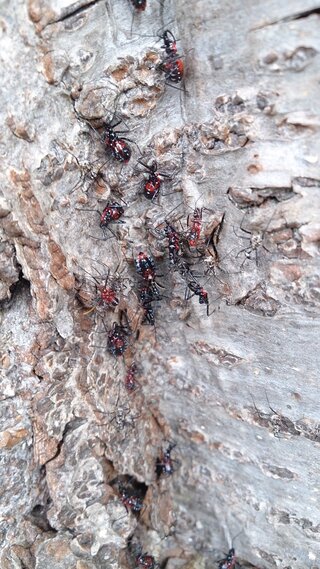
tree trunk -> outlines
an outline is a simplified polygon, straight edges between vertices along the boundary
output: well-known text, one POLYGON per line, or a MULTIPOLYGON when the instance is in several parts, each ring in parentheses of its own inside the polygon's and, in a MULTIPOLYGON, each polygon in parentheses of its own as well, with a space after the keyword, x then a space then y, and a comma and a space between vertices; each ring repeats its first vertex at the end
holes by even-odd
POLYGON ((145 12, 135 12, 129 0, 99 1, 19 0, 1 3, 2 105, 1 242, 0 295, 2 306, 1 458, 2 471, 0 568, 72 569, 136 568, 139 546, 167 569, 216 567, 232 546, 243 567, 319 568, 319 409, 315 361, 319 308, 319 90, 319 7, 314 0, 221 3, 201 0, 148 1, 145 12), (157 267, 157 290, 162 302, 154 302, 156 326, 145 324, 137 292, 143 281, 134 270, 133 258, 141 251, 153 256, 157 267), (161 34, 167 28, 173 32, 186 69, 184 83, 167 85, 160 64, 163 57, 161 34), (130 140, 132 156, 128 164, 116 161, 101 139, 102 119, 117 122, 119 114, 124 121, 114 129, 130 140), (181 233, 190 273, 184 276, 168 263, 168 242, 164 235, 165 219, 181 233), (159 198, 148 202, 142 192, 145 167, 137 159, 150 166, 153 159, 164 176, 159 198), (112 224, 103 234, 98 215, 109 200, 124 208, 123 224, 112 224), (202 209, 202 230, 207 237, 197 249, 185 245, 195 206, 202 209), (116 308, 106 310, 95 302, 107 273, 120 301, 116 308), (109 354, 106 341, 116 321, 127 346, 123 356, 109 354), (134 361, 139 388, 131 393, 124 386, 125 375, 134 361), (166 449, 172 447, 173 475, 160 473, 166 449), (209 294, 209 314, 192 287, 196 280, 209 294), (144 501, 141 513, 133 514, 127 498, 136 494, 144 501))

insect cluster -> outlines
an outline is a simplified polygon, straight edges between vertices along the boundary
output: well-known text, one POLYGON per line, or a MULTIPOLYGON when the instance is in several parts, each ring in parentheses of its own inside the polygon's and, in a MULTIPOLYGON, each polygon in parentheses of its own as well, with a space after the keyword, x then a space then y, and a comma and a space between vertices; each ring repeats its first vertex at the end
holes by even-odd
MULTIPOLYGON (((214 300, 210 299, 206 284, 215 276, 219 266, 218 246, 224 219, 224 213, 217 214, 209 224, 205 219, 215 212, 205 207, 199 207, 196 202, 186 219, 181 222, 181 216, 173 215, 174 208, 158 226, 152 228, 150 234, 167 252, 166 272, 179 278, 183 284, 185 305, 194 297, 209 316, 214 312, 214 300)), ((86 299, 88 309, 86 313, 94 313, 102 318, 106 336, 105 350, 117 361, 123 360, 125 371, 123 375, 122 384, 130 398, 142 387, 138 379, 140 371, 136 355, 126 360, 127 352, 132 352, 139 335, 131 317, 125 299, 126 281, 119 272, 119 266, 113 275, 108 266, 96 261, 100 268, 94 268, 95 274, 87 273, 95 289, 94 295, 86 299), (117 315, 109 327, 104 321, 107 311, 114 311, 117 315)), ((167 297, 162 275, 154 257, 147 249, 142 248, 132 255, 135 274, 135 291, 138 307, 141 313, 141 323, 155 328, 159 303, 167 297)), ((110 159, 124 167, 132 160, 133 150, 131 146, 132 140, 123 135, 128 131, 117 130, 124 121, 115 111, 113 117, 104 123, 102 135, 99 136, 110 159)), ((173 33, 165 29, 161 35, 162 45, 161 62, 155 70, 164 74, 166 84, 176 86, 184 82, 184 65, 182 56, 178 53, 177 42, 173 33)), ((99 224, 103 237, 92 237, 102 241, 118 237, 116 227, 124 224, 127 204, 120 198, 109 200, 102 211, 95 209, 81 209, 81 211, 93 211, 99 214, 99 224)), ((141 184, 141 194, 153 204, 160 198, 162 184, 172 180, 171 174, 161 172, 156 161, 148 162, 140 157, 137 162, 144 168, 146 178, 141 184)), ((179 465, 179 461, 172 457, 177 446, 177 442, 164 440, 153 465, 156 481, 173 475, 179 465)), ((135 490, 134 484, 122 482, 117 485, 117 493, 127 513, 140 517, 144 507, 143 495, 135 490)), ((131 548, 130 556, 134 569, 155 569, 159 566, 155 558, 138 546, 131 548)), ((235 569, 238 565, 233 547, 223 559, 216 562, 219 569, 235 569)), ((117 430, 122 430, 130 423, 129 418, 130 409, 124 409, 121 416, 117 413, 111 420, 117 430)), ((133 9, 142 13, 148 8, 145 0, 131 0, 133 9)), ((246 258, 256 249, 251 242, 250 251, 245 250, 246 258)))

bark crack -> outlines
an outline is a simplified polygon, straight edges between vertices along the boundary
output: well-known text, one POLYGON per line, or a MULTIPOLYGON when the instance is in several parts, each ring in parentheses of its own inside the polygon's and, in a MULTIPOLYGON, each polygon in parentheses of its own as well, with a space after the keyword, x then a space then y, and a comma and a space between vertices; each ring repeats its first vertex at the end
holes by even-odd
POLYGON ((293 21, 307 18, 312 15, 314 14, 319 15, 320 13, 320 7, 316 8, 299 12, 298 13, 291 16, 287 16, 267 23, 256 26, 255 27, 250 29, 250 31, 255 31, 281 23, 285 23, 293 21))
POLYGON ((67 422, 65 426, 63 431, 62 436, 57 445, 57 449, 56 452, 53 457, 52 457, 43 465, 45 466, 54 460, 60 455, 62 447, 63 444, 67 435, 68 434, 73 431, 80 427, 80 426, 86 422, 85 419, 81 419, 77 418, 67 422))
POLYGON ((77 16, 84 12, 88 9, 97 4, 101 2, 101 0, 88 0, 90 1, 86 4, 74 9, 73 7, 67 8, 64 10, 61 16, 55 19, 53 19, 46 24, 43 29, 44 29, 48 26, 64 21, 75 16, 77 16))

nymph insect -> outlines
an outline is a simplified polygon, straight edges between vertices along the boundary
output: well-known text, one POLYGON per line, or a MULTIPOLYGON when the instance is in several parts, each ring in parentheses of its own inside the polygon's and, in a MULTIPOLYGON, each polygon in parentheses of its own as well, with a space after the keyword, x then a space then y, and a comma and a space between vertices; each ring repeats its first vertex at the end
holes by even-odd
MULTIPOLYGON (((117 273, 118 269, 116 270, 115 275, 111 276, 109 267, 103 263, 96 261, 101 265, 107 269, 107 275, 102 275, 95 266, 98 276, 95 276, 82 267, 82 269, 90 278, 94 282, 95 292, 93 299, 91 296, 91 303, 93 305, 85 314, 90 313, 98 307, 105 309, 114 308, 118 306, 119 302, 119 297, 118 292, 123 286, 117 273)), ((78 294, 79 300, 83 301, 87 295, 82 293, 81 288, 78 294)))
MULTIPOLYGON (((99 214, 100 218, 100 227, 104 234, 103 240, 107 239, 105 235, 106 230, 110 231, 110 232, 115 238, 116 236, 109 226, 111 223, 117 224, 121 224, 126 223, 120 219, 124 213, 124 207, 117 202, 108 202, 102 212, 98 210, 85 208, 79 208, 79 211, 93 211, 99 214)), ((100 238, 92 237, 96 239, 100 240, 100 238)))
POLYGON ((171 442, 164 452, 162 449, 161 453, 156 462, 156 471, 158 478, 162 474, 166 476, 171 476, 174 472, 174 462, 178 462, 172 459, 171 454, 172 450, 177 446, 175 442, 171 442))
POLYGON ((172 265, 177 265, 181 252, 181 239, 180 235, 176 229, 171 225, 170 225, 167 220, 165 221, 166 225, 163 232, 168 239, 169 263, 172 265))
POLYGON ((131 330, 129 324, 128 319, 124 312, 121 312, 120 319, 120 324, 114 322, 112 326, 111 330, 108 331, 107 346, 108 350, 113 356, 118 357, 123 355, 128 346, 128 338, 131 334, 131 330), (124 323, 124 317, 126 321, 124 323))
POLYGON ((135 265, 137 273, 147 282, 154 282, 156 277, 156 267, 154 261, 152 257, 143 252, 139 252, 139 253, 135 260, 135 265))
POLYGON ((268 229, 276 211, 275 209, 267 224, 262 230, 256 231, 258 230, 251 231, 248 229, 243 227, 244 220, 247 214, 245 214, 240 225, 240 229, 243 233, 243 235, 236 233, 235 229, 233 229, 236 236, 239 238, 246 240, 250 242, 248 246, 242 249, 237 253, 236 257, 237 257, 244 253, 245 257, 241 265, 241 269, 247 260, 252 260, 253 253, 256 265, 258 266, 258 251, 262 248, 269 253, 273 253, 266 246, 265 241, 265 237, 268 229))
MULTIPOLYGON (((219 565, 218 564, 218 569, 241 569, 241 567, 236 558, 235 551, 236 550, 232 547, 231 547, 228 552, 225 558, 218 561, 219 565)), ((232 546, 234 541, 243 531, 242 529, 232 540, 232 546)))
POLYGON ((131 511, 134 513, 140 513, 143 507, 143 500, 140 496, 136 495, 132 492, 129 491, 124 485, 120 484, 119 489, 121 500, 125 507, 127 512, 131 511))
POLYGON ((131 2, 133 6, 136 10, 141 12, 145 10, 146 8, 146 4, 147 4, 146 0, 131 0, 131 2))
POLYGON ((136 378, 137 371, 137 367, 135 363, 136 362, 133 362, 127 371, 124 382, 125 387, 127 391, 131 393, 137 390, 140 385, 136 378))
POLYGON ((177 49, 176 40, 173 34, 170 30, 165 30, 162 35, 161 38, 163 41, 163 46, 161 46, 165 51, 167 56, 176 56, 177 54, 177 49))
POLYGON ((166 81, 170 81, 174 83, 178 83, 182 81, 184 73, 184 65, 182 60, 179 55, 175 56, 171 56, 166 58, 159 66, 160 70, 164 72, 166 81))
POLYGON ((162 178, 170 178, 170 176, 162 173, 158 171, 157 163, 154 161, 151 166, 148 165, 139 160, 138 162, 143 166, 144 166, 149 173, 148 178, 144 184, 143 190, 144 196, 148 199, 153 201, 157 197, 159 193, 162 181, 162 178))
POLYGON ((199 300, 199 304, 203 304, 206 305, 207 309, 207 316, 210 316, 215 310, 214 308, 210 313, 209 308, 209 300, 208 293, 204 287, 199 284, 196 280, 192 280, 187 283, 186 293, 185 294, 185 298, 186 300, 190 300, 193 296, 198 296, 199 300), (190 295, 188 289, 194 294, 190 295))
POLYGON ((86 119, 77 113, 79 119, 86 122, 98 135, 102 140, 107 150, 109 150, 115 160, 122 163, 128 163, 131 157, 132 152, 130 147, 126 142, 131 142, 135 144, 131 139, 119 135, 129 132, 128 128, 122 131, 117 131, 115 130, 120 124, 124 122, 122 118, 114 112, 112 118, 109 120, 104 121, 102 126, 103 130, 102 138, 96 128, 86 119), (116 122, 114 122, 115 117, 117 117, 116 122))
POLYGON ((198 245, 200 238, 202 223, 202 208, 195 207, 195 208, 191 217, 189 215, 187 221, 189 228, 186 236, 189 247, 195 247, 198 245))
POLYGON ((231 548, 225 558, 219 561, 219 569, 234 569, 238 568, 240 569, 240 565, 237 561, 235 554, 235 549, 231 548))
POLYGON ((180 55, 178 54, 177 49, 176 40, 173 34, 170 30, 165 30, 161 36, 163 40, 164 44, 162 47, 166 52, 166 56, 163 61, 160 65, 160 69, 165 73, 166 80, 176 83, 181 82, 183 77, 184 71, 184 65, 180 55))
POLYGON ((156 569, 160 566, 158 564, 155 560, 155 558, 147 553, 141 553, 136 556, 135 560, 137 569, 156 569))
POLYGON ((124 137, 120 137, 118 135, 128 131, 120 131, 116 132, 114 129, 122 122, 122 119, 112 125, 112 122, 105 123, 104 132, 104 142, 107 147, 111 152, 115 160, 126 163, 130 160, 131 156, 131 150, 126 141, 131 141, 124 137))

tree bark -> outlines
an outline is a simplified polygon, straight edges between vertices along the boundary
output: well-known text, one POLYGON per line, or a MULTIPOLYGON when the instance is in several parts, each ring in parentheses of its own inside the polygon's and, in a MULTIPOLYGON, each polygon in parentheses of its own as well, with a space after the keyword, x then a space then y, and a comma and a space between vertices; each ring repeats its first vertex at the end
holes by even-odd
POLYGON ((129 0, 99 1, 19 0, 0 3, 2 77, 1 190, 1 260, 0 275, 2 372, 1 389, 1 569, 71 569, 134 568, 138 544, 167 569, 216 567, 229 548, 234 547, 242 567, 295 569, 319 567, 319 411, 316 366, 319 305, 320 178, 319 173, 319 5, 313 0, 217 3, 212 0, 147 2, 147 11, 134 14, 129 0), (186 235, 194 207, 203 207, 203 230, 208 233, 223 219, 218 243, 203 258, 196 250, 188 254, 192 269, 210 295, 209 318, 196 295, 186 301, 186 280, 169 266, 163 229, 166 219, 186 235), (157 266, 161 302, 155 303, 156 327, 143 324, 133 260, 140 250, 153 255, 157 266), (186 69, 181 91, 167 85, 159 66, 163 52, 159 36, 166 29, 173 30, 186 69), (132 157, 128 164, 117 163, 102 145, 100 126, 116 112, 126 122, 116 128, 131 141, 132 157), (117 275, 119 306, 108 312, 94 306, 95 287, 107 273, 117 275), (124 357, 114 357, 107 351, 107 333, 125 310, 130 324, 124 357), (165 176, 158 201, 148 202, 142 194, 144 168, 137 160, 150 164, 153 158, 165 176), (105 241, 96 210, 101 212, 109 200, 124 206, 124 225, 112 225, 105 241), (121 484, 145 499, 140 515, 129 514, 121 500, 121 484), (156 462, 172 442, 173 476, 156 475, 156 462), (140 387, 132 393, 125 391, 124 378, 134 360, 140 387))

